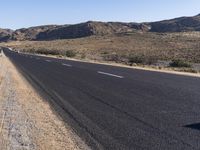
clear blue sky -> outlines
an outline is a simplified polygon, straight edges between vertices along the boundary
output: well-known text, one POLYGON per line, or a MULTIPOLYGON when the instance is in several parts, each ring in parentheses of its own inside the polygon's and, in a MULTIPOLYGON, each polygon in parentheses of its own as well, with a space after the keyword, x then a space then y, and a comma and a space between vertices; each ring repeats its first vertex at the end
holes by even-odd
POLYGON ((0 28, 10 28, 15 29, 24 27, 28 27, 37 25, 52 24, 70 24, 88 21, 88 20, 105 21, 112 21, 135 22, 143 22, 154 21, 171 18, 183 16, 192 16, 200 13, 200 0, 0 0, 0 28))

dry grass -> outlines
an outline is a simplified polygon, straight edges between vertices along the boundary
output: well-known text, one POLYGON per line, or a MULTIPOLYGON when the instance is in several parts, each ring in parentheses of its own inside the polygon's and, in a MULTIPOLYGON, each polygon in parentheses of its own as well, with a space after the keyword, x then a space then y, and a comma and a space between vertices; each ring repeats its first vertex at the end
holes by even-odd
POLYGON ((134 32, 130 34, 125 34, 105 36, 93 36, 85 38, 73 39, 62 40, 46 41, 27 41, 4 43, 3 45, 9 46, 26 52, 39 53, 58 55, 65 55, 66 51, 73 51, 74 53, 73 57, 80 59, 86 59, 99 60, 120 62, 127 63, 129 62, 130 56, 135 57, 142 57, 142 59, 147 60, 151 59, 156 60, 168 60, 181 59, 188 62, 200 63, 200 32, 171 33, 166 33, 162 34, 156 33, 150 33, 134 32))

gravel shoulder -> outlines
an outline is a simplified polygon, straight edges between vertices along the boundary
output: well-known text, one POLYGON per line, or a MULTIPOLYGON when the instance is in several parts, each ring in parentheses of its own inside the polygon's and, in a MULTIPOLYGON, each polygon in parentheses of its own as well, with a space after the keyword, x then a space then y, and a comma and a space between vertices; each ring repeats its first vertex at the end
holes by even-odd
POLYGON ((0 57, 0 149, 23 150, 38 150, 68 150, 89 149, 85 143, 75 134, 71 128, 62 121, 50 107, 48 103, 44 98, 40 97, 37 93, 32 87, 20 74, 16 69, 12 63, 4 55, 0 57))

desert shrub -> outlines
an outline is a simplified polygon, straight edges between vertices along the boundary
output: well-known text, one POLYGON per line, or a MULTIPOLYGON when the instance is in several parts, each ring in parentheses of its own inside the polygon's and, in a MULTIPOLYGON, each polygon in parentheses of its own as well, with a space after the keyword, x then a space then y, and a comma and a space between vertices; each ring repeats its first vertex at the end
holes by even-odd
POLYGON ((128 57, 128 63, 131 65, 135 64, 133 63, 139 64, 143 64, 150 65, 157 62, 157 58, 153 56, 149 56, 147 57, 146 55, 146 57, 143 55, 132 55, 128 57))
POLYGON ((76 52, 72 50, 68 50, 64 52, 64 54, 66 57, 70 57, 71 58, 76 56, 76 52))
POLYGON ((37 49, 39 50, 35 50, 35 53, 47 55, 58 55, 61 53, 57 50, 53 50, 41 49, 37 49))
POLYGON ((185 72, 195 73, 198 73, 198 71, 194 69, 190 68, 182 70, 185 72))
POLYGON ((81 55, 81 59, 85 59, 86 58, 86 54, 84 53, 82 54, 81 55))
POLYGON ((117 54, 105 54, 107 55, 103 55, 103 59, 106 61, 112 61, 117 62, 121 62, 121 56, 120 56, 117 54))
MULTIPOLYGON (((34 48, 30 48, 28 51, 31 53, 35 53, 36 50, 34 48)), ((26 50, 24 49, 22 50, 26 52, 26 50)))
POLYGON ((170 66, 171 67, 184 67, 188 68, 191 67, 191 64, 183 60, 179 59, 176 59, 172 60, 173 61, 169 64, 170 66))
POLYGON ((100 53, 103 55, 108 55, 110 53, 106 51, 104 51, 100 53))
POLYGON ((157 63, 158 62, 158 58, 154 56, 150 56, 145 59, 145 64, 151 65, 157 63))
POLYGON ((128 57, 128 61, 131 65, 132 64, 134 63, 139 64, 144 62, 144 58, 141 56, 132 55, 128 57))

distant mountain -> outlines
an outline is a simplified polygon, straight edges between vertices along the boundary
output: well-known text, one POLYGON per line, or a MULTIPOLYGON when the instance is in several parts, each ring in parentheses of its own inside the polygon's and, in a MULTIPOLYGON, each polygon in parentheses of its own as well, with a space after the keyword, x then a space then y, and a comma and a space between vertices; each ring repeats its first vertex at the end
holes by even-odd
POLYGON ((169 20, 167 20, 156 22, 151 23, 147 24, 151 26, 151 30, 149 31, 156 32, 174 32, 191 31, 200 31, 200 13, 199 15, 192 17, 182 17, 169 20))
POLYGON ((38 33, 39 35, 42 32, 46 32, 46 31, 54 29, 58 27, 57 25, 47 25, 45 26, 38 26, 34 27, 26 28, 19 29, 13 32, 12 36, 12 40, 37 40, 38 33))
POLYGON ((63 39, 76 38, 85 37, 93 35, 101 35, 101 36, 105 35, 125 33, 129 33, 138 31, 147 32, 171 32, 194 31, 200 31, 200 13, 199 15, 192 17, 182 17, 169 20, 160 21, 156 22, 142 23, 133 23, 111 22, 99 22, 91 21, 83 23, 72 25, 54 25, 40 26, 28 28, 19 29, 15 31, 14 31, 7 29, 0 29, 0 41, 19 40, 48 40, 63 39))
POLYGON ((13 31, 9 29, 0 29, 0 41, 3 42, 10 40, 11 40, 12 35, 13 31))
POLYGON ((138 30, 149 30, 147 25, 145 25, 134 23, 129 23, 111 22, 106 23, 104 22, 98 22, 90 21, 88 22, 74 25, 70 25, 60 26, 59 27, 52 29, 54 30, 49 30, 39 33, 37 37, 38 40, 47 40, 60 39, 77 38, 89 36, 94 35, 106 35, 119 33, 132 32, 138 30))
POLYGON ((87 22, 73 25, 54 25, 40 26, 27 28, 19 29, 15 31, 10 35, 10 39, 15 40, 20 40, 18 41, 25 40, 51 40, 60 39, 77 38, 89 36, 94 35, 105 35, 121 33, 137 31, 137 30, 148 31, 149 29, 148 25, 141 24, 135 23, 130 23, 110 22, 107 23, 103 22, 98 22, 91 21, 87 22))

